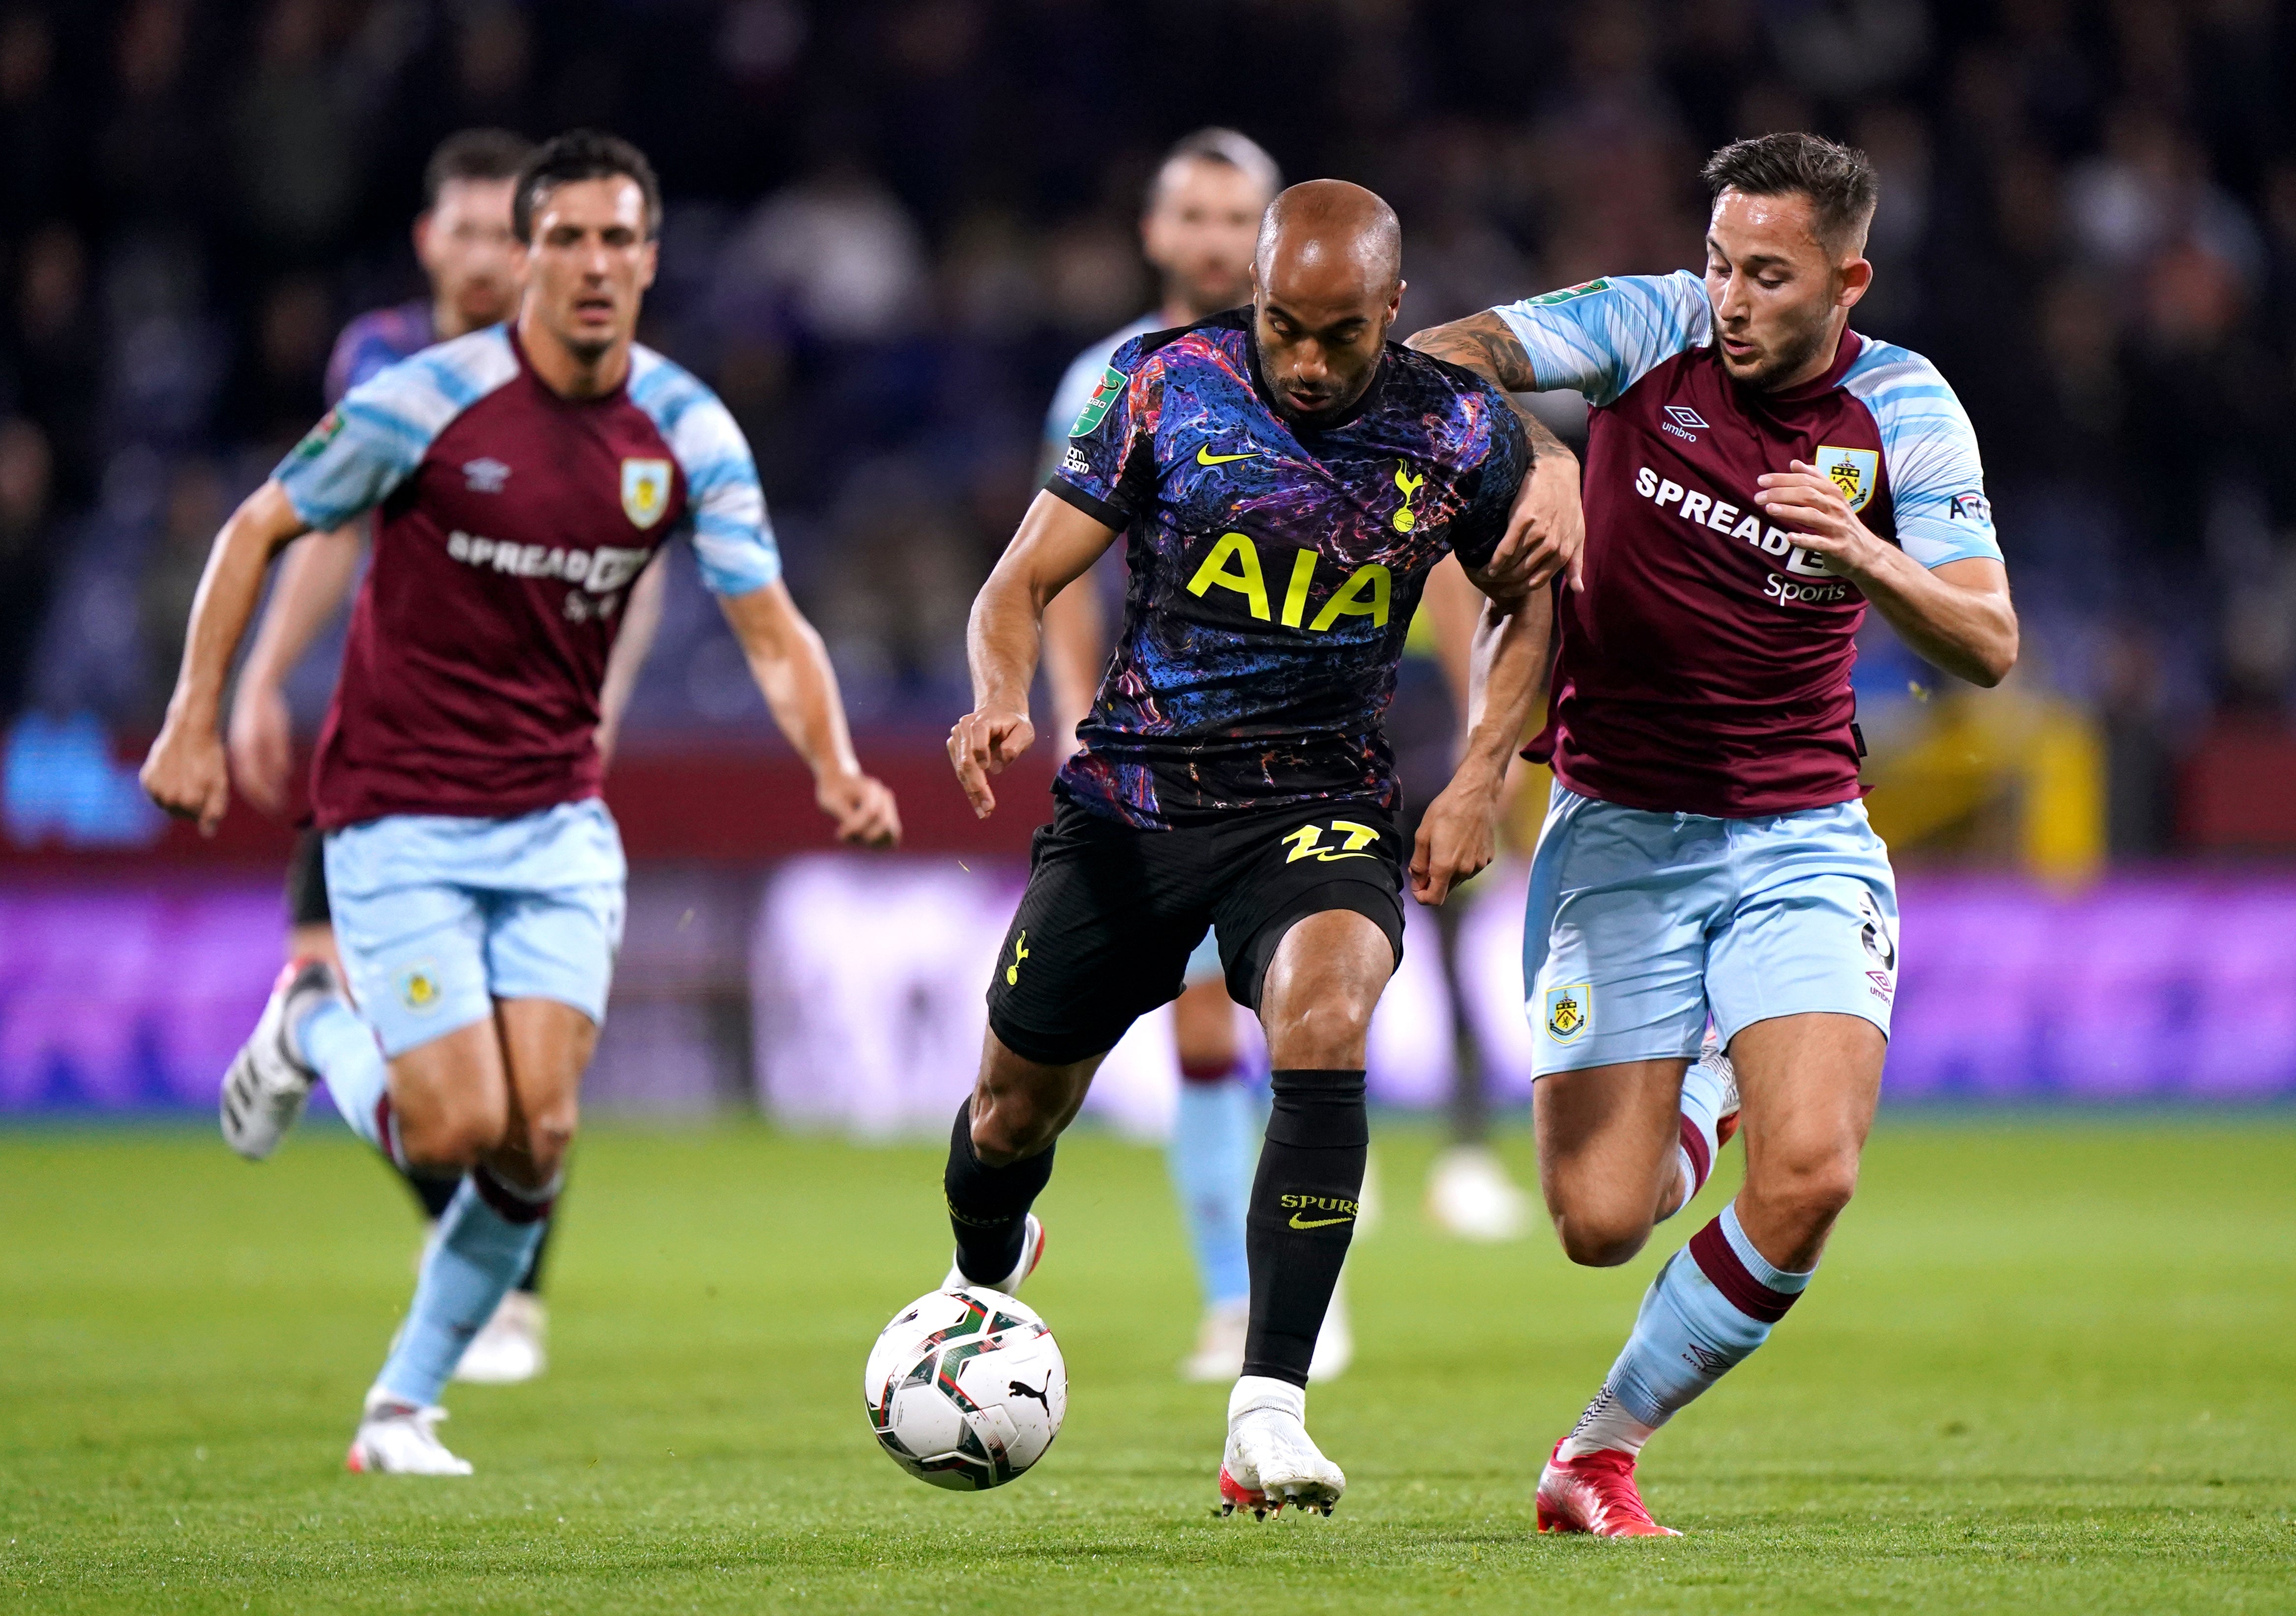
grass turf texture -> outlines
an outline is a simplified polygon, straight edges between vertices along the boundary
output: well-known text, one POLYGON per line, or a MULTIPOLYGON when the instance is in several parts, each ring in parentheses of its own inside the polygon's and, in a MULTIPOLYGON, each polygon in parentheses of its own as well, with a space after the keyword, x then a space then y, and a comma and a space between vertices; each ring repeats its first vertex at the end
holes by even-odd
POLYGON ((455 1388, 449 1441, 480 1467, 469 1481, 348 1476, 340 1461, 359 1398, 407 1294, 414 1228, 405 1195, 343 1134, 315 1130, 261 1169, 240 1163, 205 1131, 0 1134, 0 1608, 52 1611, 1036 1611, 1896 1610, 2296 1610, 2296 1242, 2289 1236, 2296 1130, 2282 1118, 2236 1123, 1885 1122, 1824 1274, 1771 1344, 1652 1443, 1644 1478, 1656 1514, 1692 1535, 1660 1544, 1538 1538, 1529 1494, 1538 1463, 1600 1380, 1653 1267, 1721 1204, 1715 1188, 1625 1270, 1570 1270, 1546 1237, 1494 1249, 1439 1239, 1414 1211, 1432 1136, 1384 1126, 1377 1155, 1392 1208, 1350 1268, 1361 1351, 1353 1374, 1310 1398, 1314 1431, 1351 1478, 1334 1519, 1218 1520, 1212 1508, 1225 1389, 1175 1383, 1198 1311, 1159 1156, 1101 1137, 1072 1137, 1046 1199, 1051 1254, 1028 1294, 1060 1334, 1073 1388, 1064 1436, 1036 1472, 988 1496, 942 1494, 902 1476, 869 1440, 857 1387, 860 1362, 884 1318, 939 1276, 947 1255, 936 1148, 860 1148, 739 1127, 679 1135, 603 1128, 584 1139, 554 1262, 552 1373, 525 1388, 455 1388))

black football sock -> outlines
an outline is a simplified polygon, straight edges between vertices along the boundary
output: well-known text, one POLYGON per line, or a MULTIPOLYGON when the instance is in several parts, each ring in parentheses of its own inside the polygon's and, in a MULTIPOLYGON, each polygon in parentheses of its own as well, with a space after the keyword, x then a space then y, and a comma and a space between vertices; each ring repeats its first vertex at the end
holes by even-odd
POLYGON ((981 1163, 972 1146, 971 1101, 968 1097, 956 1112, 945 1179, 945 1194, 957 1248, 957 1266, 967 1277, 981 1284, 995 1284, 1007 1276, 1019 1262, 1024 1241, 1027 1212, 1052 1175, 1054 1147, 1000 1169, 981 1163))
POLYGON ((458 1171, 443 1173, 401 1168, 402 1176, 423 1208, 428 1220, 435 1224, 442 1218, 460 1187, 463 1176, 458 1171))
POLYGON ((1358 1212, 1368 1142, 1364 1070, 1287 1069, 1271 1073, 1272 1106, 1248 1212, 1246 1242, 1250 1270, 1250 1315, 1242 1373, 1306 1385, 1315 1343, 1346 1256, 1358 1212))

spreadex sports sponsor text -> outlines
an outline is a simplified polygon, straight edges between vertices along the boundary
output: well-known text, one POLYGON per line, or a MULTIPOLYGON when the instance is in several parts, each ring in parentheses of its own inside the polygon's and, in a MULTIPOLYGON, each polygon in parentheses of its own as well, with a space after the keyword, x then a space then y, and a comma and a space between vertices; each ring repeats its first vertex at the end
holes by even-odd
POLYGON ((1689 488, 1644 466, 1636 471, 1635 492, 1689 522, 1743 541, 1768 556, 1783 558, 1785 572, 1823 581, 1804 584, 1772 572, 1766 576, 1765 596, 1781 605, 1830 605, 1853 599, 1853 586, 1832 576, 1822 558, 1795 543, 1793 535, 1764 523, 1760 518, 1704 491, 1689 488))

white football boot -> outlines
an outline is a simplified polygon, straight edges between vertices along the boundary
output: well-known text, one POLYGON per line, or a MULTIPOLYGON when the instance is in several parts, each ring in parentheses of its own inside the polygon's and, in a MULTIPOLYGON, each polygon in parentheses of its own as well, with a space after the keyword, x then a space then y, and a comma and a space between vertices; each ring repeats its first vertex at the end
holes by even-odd
POLYGON ((1510 1178, 1497 1155, 1486 1147, 1461 1145, 1441 1153, 1430 1173, 1426 1211, 1438 1227, 1456 1236, 1475 1242, 1501 1243, 1522 1238, 1529 1225, 1529 1197, 1510 1178))
POLYGON ((954 1258, 942 1286, 944 1290, 968 1288, 990 1289, 1010 1295, 1015 1294, 1040 1261, 1046 1237, 1044 1226, 1034 1214, 1027 1214, 1021 1256, 1013 1269, 994 1285, 968 1278, 954 1258))
POLYGON ((350 1472, 462 1476, 472 1473, 472 1465, 448 1450, 438 1438, 435 1426, 448 1416, 443 1408, 415 1408, 393 1399, 378 1388, 368 1393, 360 1424, 346 1455, 345 1466, 350 1472))
POLYGON ((454 1380, 471 1383, 505 1384, 522 1383, 537 1377, 546 1369, 546 1309, 539 1295, 514 1289, 505 1294, 490 1320, 470 1343, 454 1373, 454 1380))
POLYGON ((1249 1326, 1250 1303, 1246 1298, 1208 1307, 1201 1321, 1195 1349, 1180 1365, 1180 1378, 1191 1383, 1214 1383, 1235 1379, 1242 1373, 1249 1326))
POLYGON ((302 1114, 318 1073, 304 1061, 290 1031, 321 999, 341 992, 333 967, 324 960, 306 959, 283 967, 253 1032, 235 1056, 222 1081, 219 1097, 220 1128, 229 1147, 247 1159, 259 1161, 272 1154, 302 1114))
POLYGON ((1219 1479, 1222 1514, 1231 1514, 1242 1507, 1259 1520, 1290 1504, 1329 1516, 1342 1495, 1347 1482, 1341 1470, 1323 1456, 1304 1429, 1305 1390, 1283 1381, 1259 1375, 1239 1378, 1230 1400, 1226 1445, 1219 1479))

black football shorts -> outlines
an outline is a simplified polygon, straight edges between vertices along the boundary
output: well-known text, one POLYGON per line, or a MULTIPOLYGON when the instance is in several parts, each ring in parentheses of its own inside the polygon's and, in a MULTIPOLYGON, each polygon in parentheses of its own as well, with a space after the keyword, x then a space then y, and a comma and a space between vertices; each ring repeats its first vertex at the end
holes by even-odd
POLYGON ((1341 801, 1234 813, 1203 825, 1158 830, 1136 828, 1085 810, 1062 797, 1052 822, 1034 833, 1029 881, 996 964, 988 993, 989 1025, 1009 1049, 1047 1065, 1074 1062, 1111 1049, 1135 1019, 1180 994, 1186 959, 1210 925, 1216 932, 1230 996, 1256 1011, 1266 969, 1290 926, 1311 914, 1336 909, 1360 912, 1382 928, 1401 962, 1404 919, 1400 895, 1408 856, 1391 811, 1367 803, 1341 801))
POLYGON ((299 926, 332 924, 332 917, 324 864, 324 836, 316 828, 307 826, 299 831, 287 870, 285 894, 291 926, 299 926))

